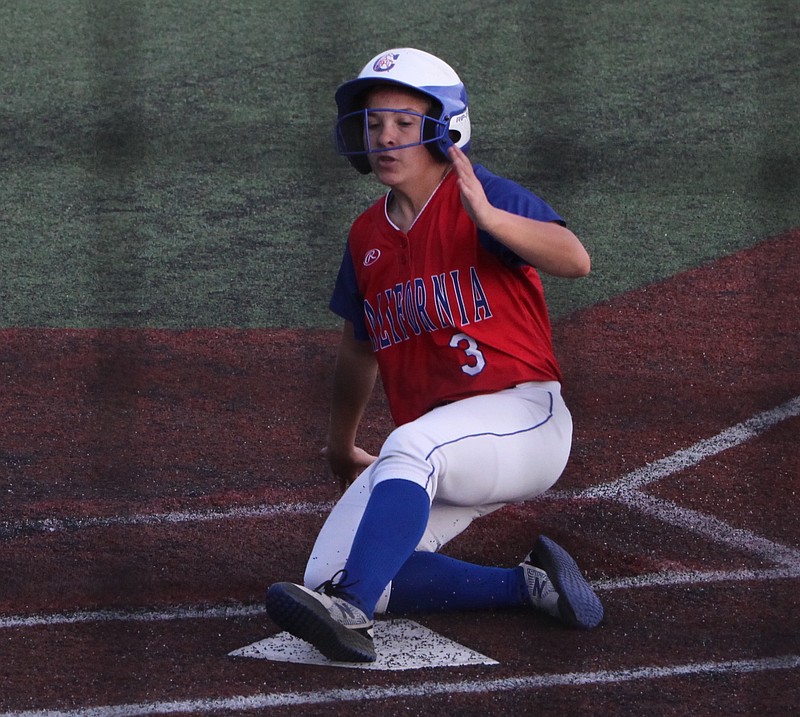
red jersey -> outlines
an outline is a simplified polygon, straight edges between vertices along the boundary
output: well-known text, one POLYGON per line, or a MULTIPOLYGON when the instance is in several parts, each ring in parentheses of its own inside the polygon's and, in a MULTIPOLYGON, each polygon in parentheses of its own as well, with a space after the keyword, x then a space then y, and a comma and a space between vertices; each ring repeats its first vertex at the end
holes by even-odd
MULTIPOLYGON (((551 330, 541 281, 536 271, 486 233, 479 230, 463 208, 454 171, 447 175, 407 233, 401 231, 389 220, 386 208, 388 195, 374 204, 354 221, 331 303, 332 310, 354 324, 357 338, 370 339, 396 425, 408 422, 441 404, 475 395, 498 391, 523 382, 560 380, 560 372, 552 347, 551 330)), ((478 166, 474 167, 492 205, 540 221, 563 221, 545 202, 518 185, 478 166)))

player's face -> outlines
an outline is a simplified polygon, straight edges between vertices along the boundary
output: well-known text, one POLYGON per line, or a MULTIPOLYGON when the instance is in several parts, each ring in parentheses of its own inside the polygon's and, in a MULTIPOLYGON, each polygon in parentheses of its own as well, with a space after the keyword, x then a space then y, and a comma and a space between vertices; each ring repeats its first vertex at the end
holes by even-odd
POLYGON ((380 182, 389 186, 398 186, 439 165, 425 146, 421 145, 422 117, 428 109, 427 100, 398 88, 385 87, 373 90, 367 99, 368 119, 366 131, 370 147, 374 151, 367 156, 371 167, 380 182))

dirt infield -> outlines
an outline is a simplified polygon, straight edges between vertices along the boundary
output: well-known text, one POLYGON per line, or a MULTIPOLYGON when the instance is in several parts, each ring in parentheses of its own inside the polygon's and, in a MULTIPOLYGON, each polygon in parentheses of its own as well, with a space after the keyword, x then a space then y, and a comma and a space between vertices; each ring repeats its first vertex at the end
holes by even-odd
MULTIPOLYGON (((499 661, 497 666, 378 673, 229 658, 228 652, 277 632, 260 607, 265 586, 275 579, 299 579, 311 543, 336 492, 318 455, 324 431, 336 332, 279 330, 79 330, 11 329, 0 332, 3 425, 0 431, 0 712, 0 717, 23 714, 201 714, 384 715, 436 710, 443 714, 784 715, 800 702, 800 615, 796 596, 800 565, 800 519, 797 514, 800 418, 800 230, 573 315, 553 327, 577 432, 572 460, 553 494, 484 518, 447 548, 456 557, 512 566, 526 553, 538 531, 552 536, 576 555, 606 604, 607 620, 593 633, 577 633, 523 612, 414 616, 427 627, 499 661)), ((362 443, 374 451, 390 428, 382 395, 377 395, 366 419, 362 443)))

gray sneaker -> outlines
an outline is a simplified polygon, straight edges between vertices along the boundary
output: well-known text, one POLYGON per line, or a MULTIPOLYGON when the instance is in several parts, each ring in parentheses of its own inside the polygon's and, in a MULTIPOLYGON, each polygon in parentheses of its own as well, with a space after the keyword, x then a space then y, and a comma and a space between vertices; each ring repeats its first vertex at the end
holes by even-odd
POLYGON ((271 619, 289 633, 312 644, 329 660, 342 662, 372 662, 376 660, 373 636, 374 621, 368 618, 365 613, 338 595, 333 581, 328 581, 314 590, 296 584, 285 582, 273 584, 267 591, 266 608, 271 619))
POLYGON ((530 599, 533 606, 560 620, 571 627, 582 629, 590 629, 596 627, 602 621, 604 614, 603 606, 571 556, 555 542, 545 536, 539 536, 533 549, 520 565, 524 572, 530 599))

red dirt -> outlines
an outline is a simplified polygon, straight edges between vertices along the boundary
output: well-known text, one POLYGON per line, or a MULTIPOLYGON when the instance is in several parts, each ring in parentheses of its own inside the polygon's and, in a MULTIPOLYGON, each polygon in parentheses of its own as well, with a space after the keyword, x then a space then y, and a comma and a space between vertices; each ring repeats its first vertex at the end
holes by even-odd
MULTIPOLYGON (((298 577, 323 516, 318 513, 172 524, 83 527, 79 519, 335 499, 335 487, 318 455, 324 432, 336 332, 283 330, 80 330, 10 329, 1 332, 0 487, 4 507, 0 527, 0 616, 92 609, 259 602, 268 582, 298 577), (36 521, 47 517, 70 521, 50 531, 36 521)), ((232 695, 527 676, 798 654, 796 578, 606 591, 607 621, 592 633, 576 633, 523 613, 421 616, 424 625, 501 661, 500 667, 380 674, 226 658, 228 651, 276 632, 266 617, 1 628, 0 710, 51 709, 232 695)), ((554 326, 576 429, 574 456, 557 489, 578 490, 606 482, 800 395, 800 230, 578 313, 554 326)), ((543 531, 568 545, 592 579, 628 577, 668 570, 729 570, 766 567, 745 549, 726 546, 604 500, 544 500, 481 520, 448 548, 453 556, 512 565, 526 552, 536 532, 543 531)), ((302 706, 302 714, 395 714, 434 709, 446 714, 526 713, 620 715, 786 714, 800 699, 796 668, 752 674, 664 678, 623 683, 302 706)), ((800 456, 796 448, 799 420, 791 418, 753 440, 649 487, 647 491, 797 549, 800 527, 796 509, 800 456)), ((366 420, 362 442, 373 451, 390 428, 382 395, 377 394, 366 420)), ((269 708, 270 715, 297 714, 297 708, 269 708)))

